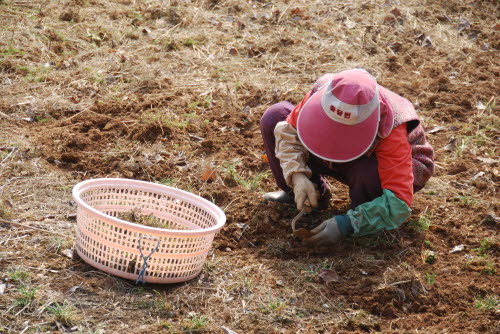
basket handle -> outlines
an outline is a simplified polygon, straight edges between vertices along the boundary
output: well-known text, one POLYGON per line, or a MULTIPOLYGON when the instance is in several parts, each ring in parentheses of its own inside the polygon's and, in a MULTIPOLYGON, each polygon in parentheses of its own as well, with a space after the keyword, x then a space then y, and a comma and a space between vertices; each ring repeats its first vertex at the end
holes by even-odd
POLYGON ((149 237, 145 237, 141 235, 138 241, 138 248, 140 252, 141 256, 143 260, 143 264, 142 268, 139 273, 138 277, 135 283, 137 285, 140 281, 144 286, 145 282, 145 273, 149 265, 147 261, 148 261, 152 254, 156 252, 158 249, 160 245, 161 240, 159 238, 149 237), (156 240, 158 241, 156 247, 148 254, 150 255, 145 256, 142 250, 141 243, 142 238, 146 238, 152 240, 156 240))

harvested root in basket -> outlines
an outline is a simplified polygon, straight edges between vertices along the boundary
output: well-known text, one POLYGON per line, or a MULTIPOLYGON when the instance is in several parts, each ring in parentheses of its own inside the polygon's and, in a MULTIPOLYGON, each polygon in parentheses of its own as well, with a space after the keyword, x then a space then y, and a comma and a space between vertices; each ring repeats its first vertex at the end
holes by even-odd
POLYGON ((147 226, 167 229, 171 227, 167 224, 160 222, 157 217, 152 214, 143 214, 140 209, 136 207, 130 211, 124 212, 118 214, 117 218, 130 222, 147 226))

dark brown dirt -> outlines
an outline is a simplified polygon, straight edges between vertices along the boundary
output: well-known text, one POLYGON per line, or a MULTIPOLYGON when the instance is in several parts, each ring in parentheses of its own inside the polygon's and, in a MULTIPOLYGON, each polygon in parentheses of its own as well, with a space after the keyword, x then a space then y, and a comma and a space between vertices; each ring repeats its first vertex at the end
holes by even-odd
MULTIPOLYGON (((0 333, 31 332, 117 332, 220 332, 223 325, 241 333, 355 333, 372 332, 399 333, 493 333, 500 330, 499 309, 498 172, 499 109, 496 105, 500 72, 498 52, 498 3, 494 1, 426 1, 425 6, 417 2, 365 1, 323 3, 240 1, 169 1, 167 6, 145 1, 67 1, 65 9, 53 1, 26 7, 17 1, 0 1, 0 12, 6 19, 6 32, 0 34, 0 86, 5 93, 0 99, 0 201, 0 217, 72 235, 75 223, 66 216, 75 212, 68 192, 77 181, 97 177, 126 177, 171 185, 199 194, 225 209, 228 223, 214 241, 214 252, 201 276, 185 285, 136 287, 129 282, 103 274, 82 262, 73 262, 60 254, 70 244, 33 231, 0 224, 0 276, 7 289, 0 297, 0 333), (321 73, 354 66, 366 67, 378 77, 378 82, 414 102, 436 153, 436 175, 415 198, 413 216, 400 230, 346 241, 329 249, 310 248, 291 234, 290 222, 297 213, 294 207, 264 203, 261 193, 276 189, 264 158, 258 120, 269 105, 285 99, 297 104, 321 73), (49 310, 57 301, 73 308, 72 320, 65 320, 49 310), (38 296, 28 306, 18 306, 24 286, 38 288, 38 296), (323 268, 334 269, 340 281, 325 285, 317 274, 323 268), (15 270, 30 272, 25 281, 12 278, 15 270), (208 163, 213 167, 215 178, 202 177, 208 163), (435 262, 425 260, 429 250, 438 255, 435 262), (21 28, 15 20, 30 14, 21 28), (462 243, 464 251, 449 253, 462 243)), ((349 210, 347 188, 331 179, 333 198, 328 207, 304 217, 297 226, 310 228, 334 214, 349 210)))

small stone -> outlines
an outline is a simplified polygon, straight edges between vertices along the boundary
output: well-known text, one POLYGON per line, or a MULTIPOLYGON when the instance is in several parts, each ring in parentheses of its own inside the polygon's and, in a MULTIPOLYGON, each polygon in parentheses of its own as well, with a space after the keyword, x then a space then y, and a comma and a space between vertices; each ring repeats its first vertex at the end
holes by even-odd
POLYGON ((220 328, 222 329, 224 334, 237 334, 237 333, 230 329, 223 326, 220 328))
POLYGON ((473 181, 480 177, 481 177, 486 174, 484 173, 486 172, 481 171, 477 173, 472 177, 472 179, 473 181))
POLYGON ((70 294, 76 292, 76 290, 80 289, 80 286, 73 286, 73 287, 67 290, 66 293, 66 294, 70 294))
POLYGON ((481 102, 483 101, 478 101, 476 104, 476 109, 481 110, 485 110, 486 108, 486 106, 481 102))
POLYGON ((61 254, 62 254, 70 259, 74 258, 73 257, 73 250, 71 249, 66 249, 61 252, 61 254))
POLYGON ((448 252, 452 254, 454 253, 457 253, 463 251, 465 247, 463 244, 461 244, 456 246, 451 250, 448 252))

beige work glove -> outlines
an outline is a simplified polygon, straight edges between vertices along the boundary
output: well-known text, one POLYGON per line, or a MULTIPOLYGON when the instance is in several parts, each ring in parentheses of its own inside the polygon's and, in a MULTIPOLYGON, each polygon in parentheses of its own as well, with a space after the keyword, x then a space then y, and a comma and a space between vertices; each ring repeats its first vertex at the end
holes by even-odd
POLYGON ((299 211, 306 207, 314 208, 317 207, 317 202, 318 194, 314 185, 304 173, 294 173, 292 176, 293 190, 295 197, 296 206, 299 211))
POLYGON ((331 218, 322 222, 319 226, 310 231, 314 235, 309 238, 304 240, 306 242, 311 244, 320 245, 332 245, 338 243, 343 237, 342 233, 341 233, 335 218, 331 218))

